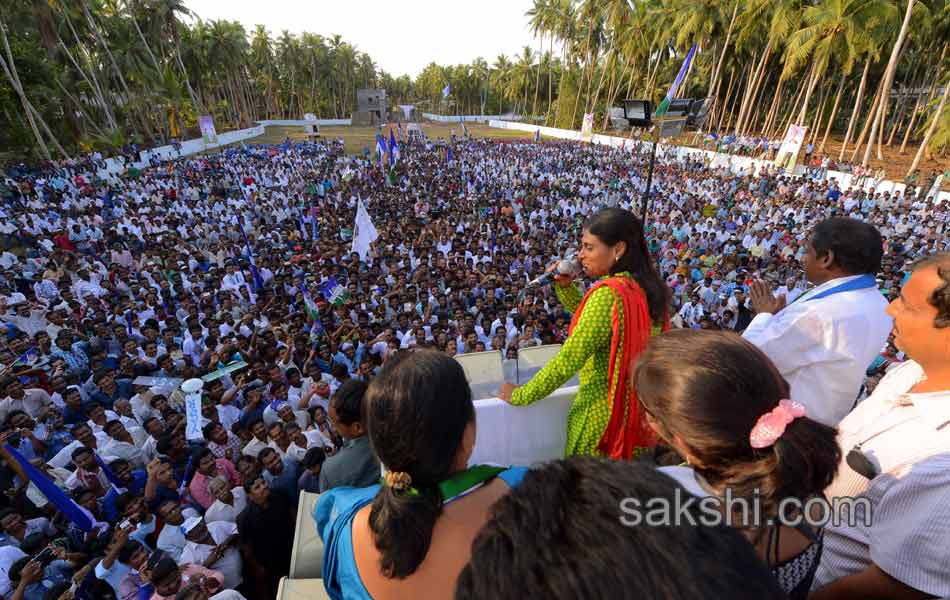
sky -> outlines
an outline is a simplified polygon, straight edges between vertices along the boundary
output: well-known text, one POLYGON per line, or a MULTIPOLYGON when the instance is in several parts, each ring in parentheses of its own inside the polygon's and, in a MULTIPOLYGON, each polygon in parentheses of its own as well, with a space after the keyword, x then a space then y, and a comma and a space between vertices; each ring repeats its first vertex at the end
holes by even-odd
POLYGON ((275 38, 284 29, 296 34, 306 31, 326 36, 339 33, 344 40, 371 56, 379 68, 394 76, 407 74, 414 78, 432 61, 442 65, 469 63, 481 55, 490 65, 500 52, 510 56, 520 54, 522 46, 529 45, 537 52, 538 41, 530 31, 525 13, 533 4, 532 0, 490 0, 472 1, 402 0, 398 2, 338 0, 185 0, 186 6, 203 20, 238 20, 250 32, 256 24, 263 24, 275 38))

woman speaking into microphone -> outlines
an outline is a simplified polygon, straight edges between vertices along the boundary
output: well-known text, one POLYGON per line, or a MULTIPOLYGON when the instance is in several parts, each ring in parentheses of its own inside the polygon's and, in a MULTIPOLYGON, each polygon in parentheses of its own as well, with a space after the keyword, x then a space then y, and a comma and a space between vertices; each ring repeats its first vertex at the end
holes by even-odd
POLYGON ((563 305, 573 316, 568 337, 557 355, 523 386, 503 384, 499 392, 500 398, 514 405, 528 405, 549 395, 579 371, 580 388, 568 415, 565 455, 587 454, 627 460, 656 444, 654 435, 641 417, 630 380, 631 367, 651 336, 668 328, 668 292, 648 252, 640 219, 630 212, 619 208, 608 208, 595 213, 583 226, 579 260, 586 276, 598 280, 582 298, 569 275, 555 276, 555 292, 563 305))

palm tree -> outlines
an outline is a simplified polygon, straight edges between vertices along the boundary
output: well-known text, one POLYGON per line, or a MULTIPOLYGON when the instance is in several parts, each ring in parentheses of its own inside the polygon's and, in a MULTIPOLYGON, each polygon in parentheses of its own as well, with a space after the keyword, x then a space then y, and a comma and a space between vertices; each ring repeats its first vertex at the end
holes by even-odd
POLYGON ((532 72, 534 65, 534 53, 530 47, 524 46, 522 52, 517 61, 513 66, 511 76, 509 82, 512 97, 517 98, 520 91, 523 95, 521 106, 523 111, 527 113, 527 98, 530 85, 532 72))
MULTIPOLYGON (((871 149, 873 146, 878 127, 883 117, 883 113, 886 106, 891 87, 893 83, 901 50, 907 34, 914 6, 916 0, 907 0, 907 5, 899 33, 893 47, 884 75, 880 98, 876 108, 871 108, 874 118, 866 148, 861 165, 866 167, 869 161, 871 149)), ((879 161, 883 159, 879 149, 878 156, 879 161)))
MULTIPOLYGON (((509 90, 507 83, 511 77, 513 69, 512 65, 505 55, 499 54, 493 66, 491 78, 492 86, 499 90, 500 94, 500 99, 503 101, 509 98, 509 90)), ((500 105, 499 110, 504 110, 500 105)))
MULTIPOLYGON (((548 0, 534 0, 533 7, 524 14, 530 18, 529 25, 533 34, 539 39, 539 45, 538 56, 543 55, 543 47, 544 35, 548 30, 546 18, 548 14, 547 10, 548 0)), ((539 59, 536 71, 534 97, 531 114, 533 116, 537 114, 537 97, 540 84, 541 62, 539 59)))
POLYGON ((485 114, 485 97, 487 81, 490 73, 490 69, 486 61, 481 57, 477 57, 473 62, 471 66, 471 75, 478 85, 479 101, 479 114, 485 114))
POLYGON ((822 3, 806 6, 802 12, 803 27, 791 35, 787 43, 783 75, 786 79, 810 59, 812 65, 806 86, 804 97, 797 119, 800 124, 804 124, 811 95, 818 81, 822 79, 832 59, 838 61, 843 76, 849 76, 859 56, 874 45, 875 40, 870 37, 870 25, 887 13, 888 6, 885 0, 824 0, 822 3))
POLYGON ((908 170, 907 176, 910 176, 918 167, 921 159, 926 151, 931 140, 936 130, 949 96, 950 96, 950 79, 944 83, 944 88, 939 102, 928 127, 923 140, 919 146, 911 165, 908 170))

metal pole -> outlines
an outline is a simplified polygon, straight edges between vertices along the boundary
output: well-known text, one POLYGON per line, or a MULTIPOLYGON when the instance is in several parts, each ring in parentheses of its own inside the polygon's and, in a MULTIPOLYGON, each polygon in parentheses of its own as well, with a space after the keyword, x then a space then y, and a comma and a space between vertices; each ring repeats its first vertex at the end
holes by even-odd
POLYGON ((646 188, 643 195, 642 202, 642 222, 645 230, 647 219, 647 212, 654 168, 656 156, 656 151, 658 143, 658 139, 655 137, 652 143, 651 154, 650 158, 646 188))

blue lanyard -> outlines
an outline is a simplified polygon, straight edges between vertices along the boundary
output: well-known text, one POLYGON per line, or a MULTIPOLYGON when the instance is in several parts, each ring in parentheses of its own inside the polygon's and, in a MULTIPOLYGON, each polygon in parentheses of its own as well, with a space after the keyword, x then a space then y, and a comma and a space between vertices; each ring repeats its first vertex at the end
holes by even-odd
POLYGON ((878 287, 874 275, 866 274, 854 279, 843 283, 808 298, 804 301, 810 301, 823 298, 845 292, 878 287))

